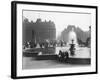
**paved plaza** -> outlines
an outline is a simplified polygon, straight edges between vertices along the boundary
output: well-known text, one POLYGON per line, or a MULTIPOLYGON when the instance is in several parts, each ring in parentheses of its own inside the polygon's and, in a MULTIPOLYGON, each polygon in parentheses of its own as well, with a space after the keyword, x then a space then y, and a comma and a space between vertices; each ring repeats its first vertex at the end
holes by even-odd
MULTIPOLYGON (((71 67, 84 66, 88 66, 90 65, 86 65, 82 64, 84 65, 80 64, 82 65, 78 64, 75 64, 63 63, 56 60, 36 60, 35 57, 29 57, 23 56, 23 69, 37 69, 50 68, 58 68, 62 67, 60 68, 65 67, 71 67)), ((85 47, 81 47, 79 48, 78 46, 75 52, 75 56, 73 56, 69 55, 70 58, 91 58, 90 48, 85 47)), ((50 51, 52 52, 56 52, 54 53, 52 54, 58 54, 59 52, 59 50, 65 51, 69 49, 68 47, 58 47, 54 49, 56 50, 54 51, 50 51)))

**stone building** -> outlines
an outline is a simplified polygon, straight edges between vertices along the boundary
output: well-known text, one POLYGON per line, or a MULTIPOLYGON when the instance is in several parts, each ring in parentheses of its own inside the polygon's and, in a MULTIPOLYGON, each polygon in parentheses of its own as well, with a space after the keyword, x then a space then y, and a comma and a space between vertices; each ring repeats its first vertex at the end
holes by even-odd
POLYGON ((31 21, 30 23, 28 20, 29 19, 24 19, 23 22, 23 43, 29 41, 34 42, 38 42, 36 43, 41 42, 42 42, 48 39, 49 40, 55 40, 56 38, 56 30, 54 22, 50 21, 46 21, 42 22, 40 18, 39 19, 38 18, 36 22, 31 21))

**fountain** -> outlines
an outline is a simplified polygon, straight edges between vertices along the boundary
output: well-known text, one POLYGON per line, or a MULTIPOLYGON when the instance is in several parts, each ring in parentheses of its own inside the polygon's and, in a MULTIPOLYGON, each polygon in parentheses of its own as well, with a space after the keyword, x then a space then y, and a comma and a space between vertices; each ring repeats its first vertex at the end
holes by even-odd
POLYGON ((68 45, 72 44, 72 40, 73 40, 73 44, 75 44, 75 46, 78 46, 76 33, 75 32, 73 27, 72 30, 69 32, 68 37, 68 45))
POLYGON ((76 46, 78 45, 77 41, 77 37, 75 32, 73 27, 72 30, 69 32, 68 37, 68 46, 70 46, 69 51, 70 51, 70 55, 73 55, 71 56, 75 55, 76 46))

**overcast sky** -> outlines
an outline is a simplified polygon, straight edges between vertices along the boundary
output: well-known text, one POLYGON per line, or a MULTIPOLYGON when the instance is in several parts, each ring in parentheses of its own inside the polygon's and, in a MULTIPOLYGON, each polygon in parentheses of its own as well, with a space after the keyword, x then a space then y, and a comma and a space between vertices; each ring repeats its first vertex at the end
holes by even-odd
POLYGON ((73 13, 66 13, 68 12, 64 13, 51 12, 47 12, 33 11, 23 11, 23 15, 24 17, 29 19, 30 22, 32 20, 34 22, 38 19, 36 18, 41 18, 43 22, 44 21, 46 21, 44 20, 49 21, 50 20, 54 22, 56 26, 56 30, 57 32, 56 31, 57 35, 56 33, 57 37, 63 29, 64 31, 65 27, 66 29, 68 25, 75 25, 77 28, 77 26, 83 30, 86 31, 90 30, 89 29, 90 24, 91 26, 91 14, 87 14, 73 13))

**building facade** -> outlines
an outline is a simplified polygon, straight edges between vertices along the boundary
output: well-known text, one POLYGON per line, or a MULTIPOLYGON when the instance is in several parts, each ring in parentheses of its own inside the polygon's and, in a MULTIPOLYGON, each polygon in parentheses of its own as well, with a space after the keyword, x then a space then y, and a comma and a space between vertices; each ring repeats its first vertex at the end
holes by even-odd
POLYGON ((54 22, 50 21, 46 21, 42 22, 41 19, 37 19, 37 21, 35 22, 31 21, 30 23, 28 20, 29 19, 24 19, 23 22, 23 43, 26 42, 30 41, 34 42, 38 42, 36 43, 41 42, 42 42, 46 40, 55 40, 56 38, 56 30, 54 22))

